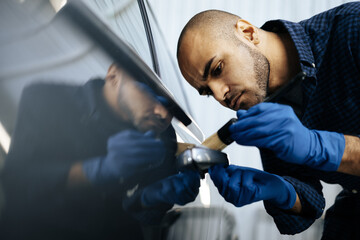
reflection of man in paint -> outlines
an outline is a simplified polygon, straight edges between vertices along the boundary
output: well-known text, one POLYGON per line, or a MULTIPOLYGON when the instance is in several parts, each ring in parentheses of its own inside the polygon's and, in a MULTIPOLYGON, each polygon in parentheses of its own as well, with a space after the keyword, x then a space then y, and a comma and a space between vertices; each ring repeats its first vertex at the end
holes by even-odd
POLYGON ((170 124, 172 116, 147 87, 135 81, 116 65, 111 65, 104 81, 100 79, 89 80, 84 86, 73 86, 61 84, 33 84, 24 90, 20 104, 16 127, 2 177, 7 202, 0 223, 0 239, 52 239, 56 236, 60 239, 143 239, 140 224, 158 224, 169 209, 175 204, 183 205, 194 200, 198 192, 200 178, 197 172, 186 172, 177 174, 173 163, 176 144, 174 131, 170 124))
POLYGON ((157 132, 162 132, 168 127, 171 121, 172 117, 165 107, 156 99, 156 97, 146 85, 135 81, 125 72, 113 64, 109 68, 104 89, 104 94, 108 99, 112 106, 124 120, 128 121, 135 125, 140 131, 153 130, 157 132))

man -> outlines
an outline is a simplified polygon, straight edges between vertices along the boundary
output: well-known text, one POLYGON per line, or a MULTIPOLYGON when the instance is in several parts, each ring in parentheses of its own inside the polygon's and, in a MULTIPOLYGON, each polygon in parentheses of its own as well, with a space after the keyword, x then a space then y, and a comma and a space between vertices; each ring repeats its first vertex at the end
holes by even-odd
POLYGON ((186 80, 202 95, 211 95, 224 106, 237 111, 238 121, 229 127, 232 138, 239 144, 259 147, 265 172, 254 169, 230 165, 227 169, 218 165, 209 171, 211 177, 222 196, 228 201, 239 207, 263 199, 266 210, 273 218, 280 232, 284 234, 295 234, 308 228, 323 212, 324 202, 320 180, 330 183, 340 184, 344 189, 339 195, 334 205, 327 211, 322 239, 360 239, 360 232, 357 226, 360 219, 360 177, 360 120, 360 3, 356 2, 343 5, 298 23, 281 20, 269 21, 259 29, 236 15, 214 10, 205 11, 194 16, 184 28, 179 38, 177 56, 180 69, 186 80), (299 72, 304 72, 306 77, 301 83, 293 84, 284 94, 283 90, 299 72), (272 94, 281 94, 276 103, 261 103, 272 94))
POLYGON ((34 84, 24 90, 20 105, 16 128, 3 173, 3 178, 6 200, 6 207, 2 217, 0 234, 3 239, 143 239, 141 225, 159 224, 165 213, 175 204, 183 205, 194 200, 198 192, 200 178, 197 172, 186 172, 177 174, 174 168, 175 134, 170 124, 172 116, 157 99, 155 94, 145 85, 135 81, 123 70, 115 65, 111 65, 104 81, 100 79, 91 80, 83 86, 72 86, 57 84, 34 84))

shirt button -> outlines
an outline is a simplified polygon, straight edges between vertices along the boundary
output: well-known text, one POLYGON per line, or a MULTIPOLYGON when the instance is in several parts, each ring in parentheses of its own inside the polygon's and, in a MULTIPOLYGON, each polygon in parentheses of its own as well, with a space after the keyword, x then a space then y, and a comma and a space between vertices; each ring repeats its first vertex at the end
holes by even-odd
POLYGON ((316 67, 315 63, 313 63, 311 64, 314 69, 316 67))
POLYGON ((358 190, 357 189, 353 189, 352 192, 353 194, 357 194, 358 192, 358 190))

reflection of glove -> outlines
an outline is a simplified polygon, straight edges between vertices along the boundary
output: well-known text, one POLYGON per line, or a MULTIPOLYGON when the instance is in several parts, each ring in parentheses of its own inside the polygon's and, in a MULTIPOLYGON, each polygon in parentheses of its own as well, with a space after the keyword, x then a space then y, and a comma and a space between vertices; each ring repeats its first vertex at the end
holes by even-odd
POLYGON ((170 104, 168 100, 164 97, 156 94, 154 90, 144 83, 140 82, 136 82, 138 87, 143 90, 143 91, 148 93, 151 96, 161 103, 163 106, 168 107, 169 107, 170 104))
POLYGON ((238 207, 258 201, 263 200, 267 200, 276 206, 283 209, 289 209, 294 206, 296 199, 296 193, 294 187, 288 182, 279 176, 255 169, 231 165, 226 168, 219 165, 217 165, 209 169, 209 173, 213 182, 218 189, 219 193, 223 196, 225 200, 233 204, 238 207))
POLYGON ((173 204, 184 205, 192 201, 194 201, 199 191, 200 183, 200 177, 198 173, 194 171, 188 171, 184 172, 171 176, 163 180, 157 182, 143 189, 141 198, 143 206, 148 207, 152 207, 164 203, 173 204))
POLYGON ((255 146, 272 150, 279 158, 290 163, 303 164, 316 169, 327 171, 336 171, 341 161, 345 146, 345 140, 343 134, 333 132, 310 130, 303 126, 293 111, 291 107, 283 105, 271 103, 260 103, 247 110, 237 110, 238 121, 229 127, 231 133, 231 137, 239 144, 251 146, 255 146))
POLYGON ((124 198, 123 205, 124 209, 141 222, 145 223, 149 223, 160 220, 166 212, 168 210, 175 204, 184 205, 190 202, 194 201, 199 191, 200 183, 200 177, 198 173, 194 171, 187 171, 166 178, 137 191, 132 196, 124 198))
POLYGON ((140 174, 143 174, 152 169, 157 167, 164 161, 166 149, 162 141, 154 138, 154 134, 149 131, 144 134, 133 130, 125 130, 109 138, 107 146, 108 152, 106 156, 93 158, 87 161, 83 162, 83 171, 90 182, 101 185, 106 184, 122 183, 130 178, 140 174))

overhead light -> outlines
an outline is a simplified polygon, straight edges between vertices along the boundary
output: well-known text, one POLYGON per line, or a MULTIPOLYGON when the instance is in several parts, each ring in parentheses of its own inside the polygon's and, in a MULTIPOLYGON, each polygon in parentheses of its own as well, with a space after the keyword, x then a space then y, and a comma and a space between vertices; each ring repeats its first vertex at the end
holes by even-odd
POLYGON ((4 150, 6 154, 8 153, 10 145, 10 137, 9 135, 3 126, 1 122, 0 123, 0 144, 1 146, 4 150))
POLYGON ((56 12, 58 12, 67 2, 67 0, 49 0, 50 2, 50 3, 55 11, 56 12))

